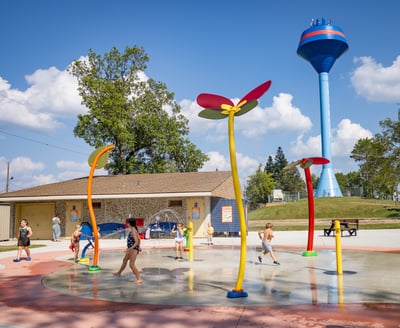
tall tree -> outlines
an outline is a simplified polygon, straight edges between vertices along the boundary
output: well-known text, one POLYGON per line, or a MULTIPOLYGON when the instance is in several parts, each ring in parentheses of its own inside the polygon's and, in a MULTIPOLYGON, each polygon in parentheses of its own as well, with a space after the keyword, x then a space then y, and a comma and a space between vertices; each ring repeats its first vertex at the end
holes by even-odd
POLYGON ((261 168, 261 163, 254 175, 249 176, 247 183, 246 192, 246 196, 250 204, 250 208, 255 208, 258 204, 262 203, 264 204, 268 202, 268 197, 272 192, 274 188, 274 181, 271 174, 264 172, 261 168))
POLYGON ((377 192, 377 182, 379 178, 382 163, 384 159, 385 147, 380 141, 375 139, 364 138, 359 140, 358 140, 353 149, 350 157, 359 163, 360 170, 360 174, 363 186, 363 196, 370 197, 374 197, 377 192))
POLYGON ((396 193, 400 182, 400 121, 394 121, 388 118, 379 122, 383 130, 381 134, 376 134, 374 139, 382 145, 384 152, 384 159, 381 164, 381 173, 379 176, 378 182, 380 187, 380 193, 384 194, 391 197, 396 193))
POLYGON ((147 173, 162 172, 197 171, 208 158, 192 143, 185 137, 189 134, 188 121, 181 112, 179 105, 175 102, 173 93, 169 92, 165 84, 151 79, 145 81, 141 77, 147 68, 146 63, 150 60, 142 47, 127 47, 122 54, 115 46, 102 56, 95 53, 90 49, 87 58, 74 61, 69 68, 69 72, 78 79, 78 91, 82 98, 82 102, 89 110, 87 114, 78 115, 78 122, 74 129, 74 135, 83 139, 90 145, 96 148, 108 144, 113 144, 115 148, 110 155, 111 161, 105 168, 112 174, 147 173))
POLYGON ((305 191, 305 185, 297 167, 293 168, 290 170, 283 170, 288 164, 283 149, 279 146, 273 159, 271 156, 269 156, 265 165, 264 171, 272 175, 272 177, 275 182, 275 188, 284 190, 286 192, 290 193, 301 192, 305 191))

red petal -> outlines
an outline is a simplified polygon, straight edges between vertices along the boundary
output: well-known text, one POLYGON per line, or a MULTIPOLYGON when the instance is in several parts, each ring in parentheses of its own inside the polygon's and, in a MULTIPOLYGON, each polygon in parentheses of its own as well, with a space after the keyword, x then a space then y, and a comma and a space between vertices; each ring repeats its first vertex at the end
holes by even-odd
POLYGON ((312 160, 313 164, 328 164, 330 161, 328 159, 321 157, 310 157, 312 158, 308 158, 312 160))
POLYGON ((224 104, 234 106, 233 102, 229 99, 225 97, 213 94, 209 94, 203 93, 197 97, 197 103, 204 108, 221 108, 221 105, 224 104))
POLYGON ((272 82, 270 80, 260 85, 251 91, 242 98, 239 102, 240 103, 244 100, 250 101, 259 99, 270 87, 272 82))

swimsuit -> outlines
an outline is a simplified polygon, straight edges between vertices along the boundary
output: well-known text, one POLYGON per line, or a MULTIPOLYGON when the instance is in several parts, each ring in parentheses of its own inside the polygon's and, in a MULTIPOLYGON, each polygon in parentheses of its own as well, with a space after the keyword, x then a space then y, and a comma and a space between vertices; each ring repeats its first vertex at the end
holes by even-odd
POLYGON ((30 246, 30 238, 28 237, 29 231, 27 227, 24 227, 19 229, 19 233, 18 246, 22 246, 27 247, 25 246, 30 246))
MULTIPOLYGON (((135 241, 132 235, 132 232, 130 231, 127 238, 127 247, 130 248, 135 244, 135 241)), ((141 246, 137 245, 133 248, 139 253, 140 251, 140 247, 141 246)))
POLYGON ((80 235, 77 236, 73 235, 71 239, 71 243, 75 245, 78 244, 79 244, 80 240, 80 235))
POLYGON ((262 246, 265 252, 272 252, 272 249, 271 242, 267 242, 263 241, 262 244, 262 246))
POLYGON ((183 242, 183 236, 180 231, 179 229, 177 230, 176 231, 177 235, 176 236, 175 241, 179 243, 183 242))

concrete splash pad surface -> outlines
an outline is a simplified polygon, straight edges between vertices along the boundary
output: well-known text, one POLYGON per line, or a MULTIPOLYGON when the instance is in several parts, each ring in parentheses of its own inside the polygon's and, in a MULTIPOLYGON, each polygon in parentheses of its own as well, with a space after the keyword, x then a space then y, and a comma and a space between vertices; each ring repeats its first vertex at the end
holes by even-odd
MULTIPOLYGON (((219 247, 214 248, 202 247, 195 249, 194 261, 174 259, 174 249, 144 249, 136 260, 144 282, 141 286, 132 284, 135 279, 128 267, 120 278, 112 275, 118 268, 122 260, 123 250, 101 250, 99 264, 101 271, 89 272, 86 264, 75 264, 71 267, 48 274, 42 278, 43 286, 63 294, 85 298, 126 303, 185 306, 270 306, 318 304, 365 303, 400 303, 400 285, 394 277, 400 275, 399 254, 387 252, 372 252, 349 250, 343 251, 343 276, 336 275, 336 256, 333 250, 318 250, 318 257, 304 257, 300 249, 281 249, 275 252, 281 265, 274 265, 268 254, 263 259, 263 263, 259 263, 257 257, 260 253, 255 248, 247 250, 247 261, 243 287, 249 297, 231 299, 227 297, 227 292, 235 288, 239 261, 239 250, 235 247, 219 247)), ((61 256, 56 260, 71 262, 71 256, 61 256)))

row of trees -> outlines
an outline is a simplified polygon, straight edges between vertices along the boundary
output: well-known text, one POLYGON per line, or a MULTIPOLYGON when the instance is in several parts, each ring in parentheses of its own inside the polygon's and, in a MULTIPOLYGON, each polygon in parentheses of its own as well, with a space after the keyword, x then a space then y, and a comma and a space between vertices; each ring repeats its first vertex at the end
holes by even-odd
MULTIPOLYGON (((397 196, 400 179, 400 121, 394 121, 388 118, 379 123, 382 129, 382 133, 378 133, 372 138, 367 138, 361 139, 355 144, 351 153, 351 157, 358 163, 360 169, 346 174, 342 173, 336 173, 335 175, 339 185, 344 195, 354 195, 372 198, 391 198, 395 195, 397 196)), ((296 193, 305 194, 305 183, 300 174, 297 166, 289 171, 283 170, 288 164, 283 151, 280 146, 274 157, 269 156, 263 169, 261 164, 255 173, 249 177, 246 188, 246 196, 253 208, 259 204, 268 202, 272 193, 273 189, 282 189, 286 194, 296 193)), ((312 175, 312 181, 314 189, 318 187, 319 177, 312 175)))
POLYGON ((269 156, 263 168, 261 163, 255 173, 249 177, 246 186, 246 197, 250 204, 251 208, 255 207, 259 204, 269 202, 273 189, 282 189, 286 194, 305 193, 305 184, 300 174, 299 170, 295 167, 289 170, 283 170, 289 164, 281 147, 278 147, 275 157, 269 156))

